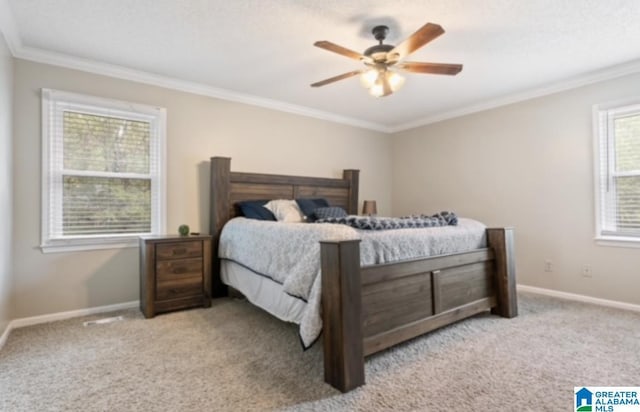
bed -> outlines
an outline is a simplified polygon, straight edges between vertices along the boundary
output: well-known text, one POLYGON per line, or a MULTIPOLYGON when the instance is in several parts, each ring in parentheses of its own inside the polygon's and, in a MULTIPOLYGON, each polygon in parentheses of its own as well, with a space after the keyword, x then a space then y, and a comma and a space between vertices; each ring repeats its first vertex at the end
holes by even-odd
MULTIPOLYGON (((361 265, 361 239, 348 237, 337 240, 321 240, 319 253, 321 276, 320 295, 325 381, 343 393, 365 384, 364 369, 365 357, 433 330, 485 311, 507 318, 517 317, 517 298, 515 288, 515 266, 513 244, 513 230, 509 228, 487 228, 484 236, 486 247, 461 252, 389 263, 361 265)), ((267 199, 324 198, 332 205, 341 207, 351 214, 357 214, 359 174, 358 170, 344 170, 342 179, 231 172, 231 158, 212 157, 210 179, 210 232, 213 237, 213 251, 212 296, 220 297, 228 295, 228 289, 221 276, 221 267, 228 263, 219 258, 221 233, 224 226, 240 214, 236 204, 244 200, 267 199)), ((238 265, 226 265, 225 270, 226 283, 235 284, 230 278, 246 276, 248 271, 238 265)), ((244 292, 254 304, 265 285, 245 288, 244 292)))

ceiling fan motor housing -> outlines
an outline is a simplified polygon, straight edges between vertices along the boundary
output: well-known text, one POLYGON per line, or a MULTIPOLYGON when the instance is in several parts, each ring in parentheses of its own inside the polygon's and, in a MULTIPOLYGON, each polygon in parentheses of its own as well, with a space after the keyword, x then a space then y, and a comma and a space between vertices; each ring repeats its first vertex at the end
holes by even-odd
POLYGON ((379 41, 379 44, 373 46, 366 49, 363 54, 368 57, 370 57, 377 63, 384 63, 387 59, 387 53, 394 49, 395 46, 388 44, 382 44, 388 34, 389 28, 383 25, 379 26, 375 26, 372 30, 372 34, 374 35, 375 39, 379 41))
POLYGON ((375 45, 366 49, 364 53, 363 53, 365 56, 372 57, 373 54, 378 53, 387 53, 392 50, 395 46, 388 44, 378 44, 380 45, 375 45))

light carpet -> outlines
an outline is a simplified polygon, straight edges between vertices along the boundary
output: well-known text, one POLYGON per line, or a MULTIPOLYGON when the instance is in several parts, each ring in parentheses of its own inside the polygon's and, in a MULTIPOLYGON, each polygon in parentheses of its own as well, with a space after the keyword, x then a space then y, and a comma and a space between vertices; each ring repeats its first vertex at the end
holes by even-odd
POLYGON ((530 294, 519 296, 520 317, 505 319, 487 314, 473 317, 368 358, 366 365, 366 386, 344 395, 323 382, 321 342, 304 353, 301 349, 295 326, 281 322, 242 300, 216 299, 211 308, 176 312, 146 319, 135 309, 56 322, 14 330, 0 353, 0 411, 256 411, 277 410, 300 411, 467 411, 472 410, 513 411, 574 411, 573 386, 640 386, 640 314, 530 294), (83 326, 84 321, 120 315, 125 319, 114 323, 83 326))

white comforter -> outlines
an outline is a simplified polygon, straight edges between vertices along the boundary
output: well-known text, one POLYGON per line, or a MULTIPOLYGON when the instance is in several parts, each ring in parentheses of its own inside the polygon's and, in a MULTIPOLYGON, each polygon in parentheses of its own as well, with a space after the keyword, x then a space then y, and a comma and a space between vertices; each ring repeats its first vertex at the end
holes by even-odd
POLYGON ((310 346, 317 338, 322 330, 320 288, 320 240, 339 240, 360 239, 361 266, 461 252, 486 247, 485 226, 475 220, 460 218, 457 226, 379 231, 369 231, 359 230, 343 225, 332 224, 288 223, 255 220, 243 218, 234 218, 225 225, 221 234, 219 250, 219 257, 237 262, 255 272, 268 277, 283 285, 283 291, 307 302, 300 325, 300 337, 305 348, 310 346))

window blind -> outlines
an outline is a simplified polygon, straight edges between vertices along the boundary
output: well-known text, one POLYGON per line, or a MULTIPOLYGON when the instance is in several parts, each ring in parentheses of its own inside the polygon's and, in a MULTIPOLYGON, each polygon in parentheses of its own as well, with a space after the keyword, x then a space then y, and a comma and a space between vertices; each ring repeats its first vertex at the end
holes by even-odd
POLYGON ((634 105, 602 110, 599 114, 599 135, 600 213, 600 236, 640 237, 640 105, 634 105))
MULTIPOLYGON (((59 144, 55 147, 62 152, 53 154, 62 160, 60 172, 62 184, 61 198, 62 220, 55 223, 51 236, 56 237, 105 234, 151 233, 151 185, 150 122, 137 121, 104 115, 90 114, 63 108, 56 115, 61 118, 55 131, 59 144)), ((59 191, 57 187, 51 189, 59 191)))

